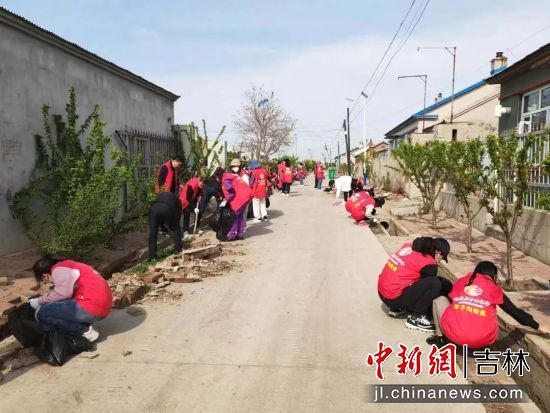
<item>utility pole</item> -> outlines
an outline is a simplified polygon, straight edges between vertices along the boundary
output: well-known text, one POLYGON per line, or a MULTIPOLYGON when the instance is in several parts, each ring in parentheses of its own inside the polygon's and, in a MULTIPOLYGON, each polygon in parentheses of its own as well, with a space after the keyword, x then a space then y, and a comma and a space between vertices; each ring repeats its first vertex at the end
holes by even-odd
POLYGON ((340 152, 339 145, 339 141, 337 141, 337 149, 338 165, 338 171, 339 171, 341 167, 340 152))
POLYGON ((347 124, 346 132, 346 137, 347 157, 347 163, 348 175, 351 175, 351 161, 350 146, 351 142, 350 133, 350 110, 348 106, 347 108, 347 120, 346 124, 347 124))
MULTIPOLYGON (((427 75, 407 75, 405 76, 398 76, 398 79, 407 78, 417 78, 421 79, 424 83, 424 92, 423 107, 422 128, 422 133, 424 133, 425 125, 425 119, 426 99, 427 79, 427 75)), ((451 114, 452 112, 452 107, 451 109, 451 114)))
POLYGON ((451 105, 450 122, 451 125, 453 123, 454 113, 454 102, 455 80, 456 57, 456 47, 450 47, 447 46, 443 47, 417 47, 418 52, 422 49, 443 49, 450 53, 453 57, 452 80, 451 105))
POLYGON ((363 91, 362 90, 361 95, 363 98, 363 139, 364 159, 365 164, 367 160, 367 149, 366 144, 367 140, 366 135, 366 108, 368 95, 363 91))

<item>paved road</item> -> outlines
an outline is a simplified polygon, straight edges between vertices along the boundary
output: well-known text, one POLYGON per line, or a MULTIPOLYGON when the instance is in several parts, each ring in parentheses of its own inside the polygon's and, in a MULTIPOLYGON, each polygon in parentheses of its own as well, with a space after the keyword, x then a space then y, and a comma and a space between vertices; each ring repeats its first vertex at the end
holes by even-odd
MULTIPOLYGON (((410 411, 441 412, 442 406, 425 404, 416 406, 367 404, 367 384, 376 383, 374 369, 365 365, 366 354, 375 351, 378 339, 395 346, 400 342, 410 345, 421 344, 426 353, 425 334, 404 329, 403 320, 391 320, 383 314, 376 292, 376 277, 388 256, 368 229, 352 225, 342 208, 334 207, 326 195, 308 187, 294 188, 290 198, 273 197, 271 223, 250 225, 244 245, 249 263, 243 272, 205 280, 202 284, 185 285, 186 293, 179 305, 157 303, 146 305, 147 318, 129 316, 123 311, 117 311, 101 324, 101 333, 108 338, 99 344, 100 356, 92 360, 77 357, 61 368, 40 365, 18 376, 13 376, 0 387, 0 411, 5 412, 274 412, 362 412, 375 410, 381 412, 410 411), (132 355, 122 356, 124 350, 132 351, 132 355)), ((420 380, 397 375, 390 364, 385 370, 386 383, 451 383, 447 377, 424 377, 420 380)), ((484 412, 482 405, 453 405, 444 406, 445 412, 484 412)))

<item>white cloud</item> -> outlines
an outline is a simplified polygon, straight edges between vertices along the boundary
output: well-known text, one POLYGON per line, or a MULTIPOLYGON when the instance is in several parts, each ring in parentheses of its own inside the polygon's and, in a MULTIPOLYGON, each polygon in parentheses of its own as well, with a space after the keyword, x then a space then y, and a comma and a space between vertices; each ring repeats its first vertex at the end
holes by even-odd
MULTIPOLYGON (((386 37, 365 36, 352 38, 336 43, 289 51, 260 50, 255 46, 249 53, 262 54, 275 54, 276 57, 239 70, 227 71, 222 68, 210 73, 187 75, 156 76, 159 83, 182 96, 176 107, 175 121, 182 123, 207 119, 209 130, 218 130, 224 124, 228 126, 227 139, 236 138, 231 132, 233 118, 240 106, 244 90, 254 84, 276 92, 283 107, 299 120, 298 129, 319 130, 318 134, 307 132, 299 133, 299 155, 304 156, 310 147, 315 156, 319 156, 325 143, 330 143, 335 134, 326 130, 341 127, 347 103, 346 98, 356 98, 375 66, 389 41, 386 37)), ((535 14, 518 4, 518 10, 499 12, 453 22, 431 31, 429 20, 424 20, 418 37, 414 35, 393 61, 376 93, 372 94, 372 86, 366 91, 373 96, 367 110, 367 135, 374 140, 382 140, 383 134, 422 106, 423 86, 419 80, 412 79, 397 81, 397 75, 428 74, 428 104, 438 92, 450 93, 451 75, 451 57, 443 51, 416 51, 416 46, 457 46, 457 91, 489 75, 489 61, 497 51, 504 51, 513 62, 547 42, 550 31, 544 31, 517 46, 517 43, 547 24, 547 14, 535 14), (514 45, 513 56, 505 49, 514 45)), ((352 144, 357 143, 362 135, 362 118, 360 114, 352 126, 352 144)), ((246 53, 246 47, 228 45, 241 53, 246 53)))
POLYGON ((142 41, 151 42, 155 42, 161 40, 161 36, 156 32, 153 30, 142 27, 138 28, 131 31, 131 34, 138 39, 142 41))

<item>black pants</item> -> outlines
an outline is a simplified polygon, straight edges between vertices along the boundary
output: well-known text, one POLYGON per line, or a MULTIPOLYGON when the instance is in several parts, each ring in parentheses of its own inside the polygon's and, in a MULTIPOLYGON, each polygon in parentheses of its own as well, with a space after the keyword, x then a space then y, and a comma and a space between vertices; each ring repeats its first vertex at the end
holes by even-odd
POLYGON ((181 228, 178 220, 174 217, 172 212, 168 205, 163 203, 156 203, 151 206, 149 213, 149 232, 148 247, 149 259, 156 258, 157 252, 157 247, 158 231, 161 226, 167 226, 170 230, 175 250, 179 252, 182 248, 182 237, 181 228))
POLYGON ((344 201, 347 201, 348 200, 348 196, 349 198, 352 194, 352 191, 343 191, 344 199, 344 201))
POLYGON ((288 194, 289 194, 291 185, 290 183, 282 183, 282 192, 288 194))
POLYGON ((202 216, 211 198, 214 197, 217 199, 221 197, 220 193, 215 189, 210 187, 205 187, 202 192, 201 197, 199 208, 199 214, 197 218, 196 216, 197 222, 197 228, 200 228, 200 224, 202 216))
POLYGON ((183 222, 183 231, 189 231, 190 221, 190 217, 192 209, 191 206, 188 206, 182 210, 183 222))
POLYGON ((388 299, 384 297, 379 293, 381 299, 391 310, 404 309, 416 316, 423 315, 430 315, 433 300, 441 295, 448 295, 452 288, 452 284, 447 280, 441 277, 426 277, 419 280, 403 290, 402 294, 398 297, 393 299, 388 299))

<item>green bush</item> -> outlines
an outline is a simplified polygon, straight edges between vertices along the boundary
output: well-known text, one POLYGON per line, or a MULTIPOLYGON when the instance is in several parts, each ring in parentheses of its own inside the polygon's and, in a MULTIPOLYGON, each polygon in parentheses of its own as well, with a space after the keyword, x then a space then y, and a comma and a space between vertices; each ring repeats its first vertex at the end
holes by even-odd
POLYGON ((71 87, 69 102, 66 106, 66 119, 59 115, 50 116, 49 106, 43 105, 43 115, 44 135, 35 135, 37 155, 36 164, 29 184, 15 194, 13 208, 16 217, 20 219, 29 238, 34 241, 43 253, 77 256, 97 245, 106 242, 115 230, 115 219, 122 210, 122 189, 127 183, 130 188, 130 201, 136 205, 140 198, 137 171, 139 157, 131 161, 114 148, 110 154, 113 166, 105 167, 105 152, 110 139, 103 131, 105 124, 100 118, 98 105, 81 125, 77 125, 79 116, 77 112, 75 90, 71 87), (51 123, 53 119, 55 134, 52 130, 51 123))

